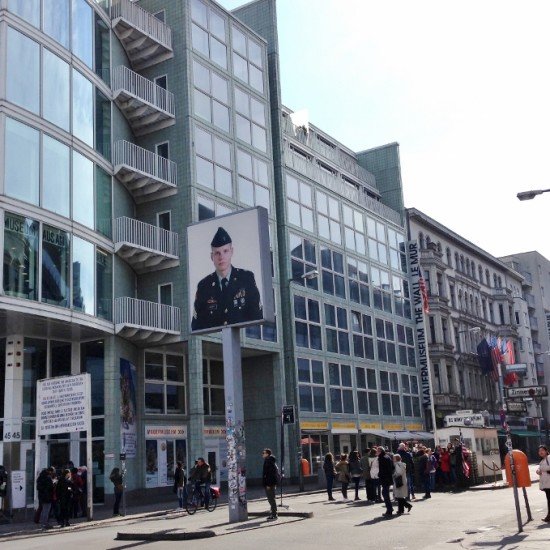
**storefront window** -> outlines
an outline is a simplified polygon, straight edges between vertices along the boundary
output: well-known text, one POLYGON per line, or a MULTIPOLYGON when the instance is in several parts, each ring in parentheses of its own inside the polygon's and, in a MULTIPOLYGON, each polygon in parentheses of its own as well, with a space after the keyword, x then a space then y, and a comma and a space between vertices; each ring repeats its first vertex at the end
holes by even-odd
POLYGON ((72 73, 73 77, 72 112, 72 127, 74 136, 78 138, 93 148, 94 140, 94 88, 91 82, 86 79, 82 74, 73 69, 72 73))
POLYGON ((66 217, 70 216, 70 148, 55 139, 43 134, 42 173, 42 206, 47 209, 66 217))
POLYGON ((71 374, 71 354, 72 344, 69 342, 50 341, 50 359, 51 367, 50 372, 52 377, 63 376, 67 376, 71 374))
POLYGON ((37 381, 47 377, 47 340, 26 338, 24 340, 23 382, 23 400, 22 417, 36 417, 36 393, 37 381))
POLYGON ((94 244, 77 237, 73 237, 73 309, 94 315, 94 244))
POLYGON ((34 113, 39 114, 40 53, 39 44, 8 26, 7 39, 7 64, 6 87, 6 96, 8 100, 34 113))
POLYGON ((69 21, 70 17, 69 8, 69 0, 42 0, 42 6, 43 12, 42 16, 43 22, 43 31, 66 48, 69 49, 69 21))
POLYGON ((104 400, 104 343, 102 340, 82 343, 80 348, 81 362, 81 373, 90 373, 91 377, 92 416, 105 415, 104 400))
POLYGON ((73 150, 73 194, 72 198, 73 216, 74 220, 90 228, 94 229, 94 166, 92 162, 77 152, 73 150))
POLYGON ((98 248, 96 251, 96 300, 97 316, 108 320, 112 320, 112 276, 113 272, 112 265, 112 256, 98 248))
POLYGON ((5 181, 5 191, 6 195, 34 204, 38 204, 39 198, 39 132, 26 125, 20 123, 7 117, 6 122, 5 165, 4 169, 5 181))
POLYGON ((72 0, 72 51, 78 57, 87 65, 92 69, 93 55, 93 9, 87 4, 85 0, 72 0))
POLYGON ((70 240, 69 234, 59 229, 44 224, 42 234, 42 301, 54 305, 69 307, 70 240))
POLYGON ((48 50, 43 48, 42 89, 42 110, 44 118, 63 129, 69 132, 70 118, 70 72, 69 65, 48 50))
POLYGON ((5 295, 34 300, 38 299, 39 222, 6 212, 5 217, 4 240, 4 258, 3 281, 5 295))

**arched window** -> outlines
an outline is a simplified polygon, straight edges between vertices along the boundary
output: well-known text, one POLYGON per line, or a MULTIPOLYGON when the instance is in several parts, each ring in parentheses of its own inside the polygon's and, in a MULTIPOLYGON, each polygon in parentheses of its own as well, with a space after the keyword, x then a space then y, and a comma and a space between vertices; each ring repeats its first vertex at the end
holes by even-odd
POLYGON ((431 240, 429 236, 427 234, 426 239, 426 248, 429 248, 429 246, 431 242, 431 240))
POLYGON ((446 250, 447 263, 449 267, 452 267, 452 258, 451 251, 449 247, 447 247, 446 250))
POLYGON ((498 284, 497 275, 495 274, 493 274, 493 284, 494 288, 498 288, 498 284))
POLYGON ((469 258, 466 258, 466 274, 469 275, 470 275, 470 262, 469 258))
POLYGON ((484 282, 483 281, 483 269, 481 265, 479 266, 478 267, 478 274, 480 283, 484 282))
POLYGON ((489 271, 487 268, 485 271, 486 283, 486 285, 490 287, 490 278, 489 271))
POLYGON ((460 269, 459 260, 459 256, 457 252, 455 252, 455 269, 458 271, 460 269))
POLYGON ((419 243, 420 249, 424 249, 425 247, 424 237, 423 233, 419 233, 418 239, 419 243))
POLYGON ((460 268, 461 272, 465 273, 465 260, 463 255, 461 255, 460 258, 460 268))
POLYGON ((440 242, 438 242, 437 245, 437 249, 438 253, 442 254, 442 247, 440 242))

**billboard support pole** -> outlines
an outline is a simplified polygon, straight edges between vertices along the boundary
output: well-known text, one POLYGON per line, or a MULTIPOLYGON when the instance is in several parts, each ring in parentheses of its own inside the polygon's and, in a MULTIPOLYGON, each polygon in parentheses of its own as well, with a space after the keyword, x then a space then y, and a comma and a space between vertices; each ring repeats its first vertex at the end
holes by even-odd
POLYGON ((91 375, 88 373, 86 377, 86 400, 87 404, 86 425, 86 439, 87 473, 86 471, 87 520, 90 521, 93 519, 93 491, 94 487, 93 478, 92 442, 91 397, 91 375))
POLYGON ((228 484, 229 522, 234 523, 248 520, 246 485, 246 454, 244 424, 244 415, 241 358, 240 335, 240 328, 227 327, 222 329, 224 376, 224 391, 226 411, 227 466, 228 470, 228 484))

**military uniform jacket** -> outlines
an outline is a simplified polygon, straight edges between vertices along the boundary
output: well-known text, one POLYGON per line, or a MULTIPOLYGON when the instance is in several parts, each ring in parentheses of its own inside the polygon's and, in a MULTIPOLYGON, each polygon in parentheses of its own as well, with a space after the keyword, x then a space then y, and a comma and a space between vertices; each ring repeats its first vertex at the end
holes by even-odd
POLYGON ((218 275, 214 272, 200 281, 197 287, 195 298, 192 325, 192 330, 200 330, 220 326, 220 327, 262 319, 263 315, 259 292, 255 282, 254 274, 250 271, 233 267, 227 287, 222 292, 218 275))

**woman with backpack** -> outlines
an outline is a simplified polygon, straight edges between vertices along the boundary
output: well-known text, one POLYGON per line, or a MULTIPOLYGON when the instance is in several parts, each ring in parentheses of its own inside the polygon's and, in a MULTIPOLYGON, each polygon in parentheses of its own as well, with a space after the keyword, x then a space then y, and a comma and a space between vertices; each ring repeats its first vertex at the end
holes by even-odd
POLYGON ((342 454, 338 463, 336 464, 335 469, 338 475, 338 480, 341 484, 341 491, 344 499, 347 500, 348 497, 347 492, 350 479, 349 464, 347 460, 347 454, 342 454))

